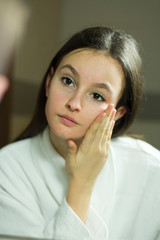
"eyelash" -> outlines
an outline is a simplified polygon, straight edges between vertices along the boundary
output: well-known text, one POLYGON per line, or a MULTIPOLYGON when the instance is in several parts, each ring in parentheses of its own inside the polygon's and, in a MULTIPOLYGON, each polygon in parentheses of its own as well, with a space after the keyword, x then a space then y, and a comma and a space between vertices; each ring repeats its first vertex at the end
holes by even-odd
POLYGON ((94 98, 94 100, 100 102, 104 102, 105 101, 104 97, 100 94, 96 92, 92 93, 93 96, 94 94, 99 96, 98 97, 102 98, 100 99, 102 100, 98 100, 94 98))
MULTIPOLYGON (((61 78, 62 83, 66 86, 69 86, 70 88, 70 85, 66 83, 66 80, 69 80, 71 84, 71 81, 74 85, 75 87, 75 84, 73 80, 71 78, 67 77, 66 78, 65 76, 61 78)), ((94 100, 100 102, 104 102, 105 100, 105 98, 100 94, 96 92, 95 92, 90 95, 94 96, 92 95, 99 95, 97 96, 101 98, 101 100, 96 100, 98 99, 93 98, 94 100)))
POLYGON ((64 78, 63 76, 61 80, 62 82, 65 86, 71 86, 69 85, 65 82, 65 80, 69 80, 73 83, 74 83, 75 86, 75 84, 73 80, 71 78, 67 77, 64 76, 64 78))

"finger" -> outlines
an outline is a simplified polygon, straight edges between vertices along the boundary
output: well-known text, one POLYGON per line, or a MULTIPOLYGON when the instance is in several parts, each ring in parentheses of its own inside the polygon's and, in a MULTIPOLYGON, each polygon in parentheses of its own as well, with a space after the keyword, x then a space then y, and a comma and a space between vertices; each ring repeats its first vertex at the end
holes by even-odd
POLYGON ((109 147, 111 139, 111 138, 113 131, 115 123, 115 120, 113 120, 112 123, 108 136, 106 136, 106 140, 103 141, 102 146, 102 148, 105 150, 107 157, 109 153, 109 147))
POLYGON ((106 115, 106 113, 104 112, 100 114, 94 121, 90 126, 87 131, 83 140, 82 144, 86 145, 85 146, 92 143, 92 142, 97 131, 97 130, 101 124, 106 115))
POLYGON ((106 133, 106 132, 109 128, 111 123, 115 117, 116 111, 117 110, 113 108, 112 111, 111 109, 109 116, 107 113, 106 116, 102 122, 100 127, 100 131, 104 132, 102 133, 106 133))
POLYGON ((110 132, 108 136, 108 141, 110 141, 112 136, 113 131, 115 123, 115 120, 113 120, 112 123, 110 130, 110 132))
MULTIPOLYGON (((110 115, 112 111, 113 107, 114 109, 114 104, 109 104, 107 107, 106 111, 100 114, 91 125, 87 131, 85 135, 85 138, 84 138, 81 146, 82 148, 84 144, 85 148, 88 144, 94 143, 93 142, 97 134, 97 132, 98 130, 105 118, 107 119, 110 115)), ((99 138, 98 142, 100 140, 99 138)))
POLYGON ((103 129, 106 124, 106 120, 107 122, 110 117, 112 112, 112 111, 114 107, 114 106, 113 104, 109 104, 105 112, 100 115, 97 119, 97 121, 93 127, 94 128, 93 135, 95 139, 97 132, 98 130, 99 132, 99 128, 103 130, 103 129))
POLYGON ((101 124, 100 129, 101 130, 103 131, 104 130, 108 127, 109 123, 109 119, 110 121, 112 117, 112 113, 113 115, 114 111, 117 111, 114 109, 114 105, 113 104, 109 104, 105 112, 106 113, 106 117, 104 119, 101 124))
POLYGON ((113 110, 111 111, 109 116, 106 115, 106 116, 103 121, 97 132, 96 136, 95 137, 95 143, 98 144, 100 144, 107 138, 105 137, 109 135, 112 122, 115 116, 116 111, 115 109, 111 109, 113 110))
POLYGON ((104 139, 106 139, 110 140, 110 136, 112 132, 114 124, 113 125, 114 121, 116 112, 116 110, 114 109, 111 114, 111 116, 108 122, 108 124, 104 129, 104 136, 103 134, 104 139))
POLYGON ((69 151, 71 151, 72 152, 76 150, 76 144, 71 140, 68 141, 69 151))
POLYGON ((111 113, 114 108, 114 104, 109 104, 106 109, 105 112, 108 117, 109 117, 111 113))
POLYGON ((108 133, 104 135, 102 139, 102 145, 103 147, 108 143, 110 142, 113 131, 114 126, 115 124, 115 120, 112 120, 112 121, 109 128, 107 132, 108 133))
POLYGON ((113 119, 112 122, 108 131, 107 135, 104 135, 102 139, 101 140, 101 144, 100 142, 101 149, 103 149, 105 156, 108 157, 109 151, 109 147, 112 134, 115 122, 113 119))
POLYGON ((68 148, 69 146, 68 151, 67 160, 69 161, 73 161, 73 159, 76 159, 77 147, 77 145, 75 144, 76 143, 71 140, 69 140, 68 143, 68 148))

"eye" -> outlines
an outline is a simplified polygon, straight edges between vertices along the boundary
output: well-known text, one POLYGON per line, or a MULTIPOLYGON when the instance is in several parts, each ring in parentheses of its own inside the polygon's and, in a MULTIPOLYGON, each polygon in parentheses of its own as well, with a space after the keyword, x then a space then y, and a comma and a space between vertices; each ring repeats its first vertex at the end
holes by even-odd
POLYGON ((67 77, 62 77, 62 79, 61 80, 64 85, 73 87, 75 84, 73 80, 71 78, 67 77))
POLYGON ((104 97, 98 93, 94 92, 96 93, 92 93, 93 98, 97 101, 101 101, 101 102, 105 101, 104 97))

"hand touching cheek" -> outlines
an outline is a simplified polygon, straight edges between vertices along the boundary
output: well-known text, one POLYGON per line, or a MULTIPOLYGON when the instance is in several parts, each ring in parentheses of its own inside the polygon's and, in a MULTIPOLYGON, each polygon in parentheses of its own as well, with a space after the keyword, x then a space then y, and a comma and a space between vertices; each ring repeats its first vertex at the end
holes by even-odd
POLYGON ((104 112, 98 116, 88 129, 82 142, 78 149, 75 143, 71 140, 68 141, 70 148, 69 154, 66 160, 66 167, 70 177, 70 181, 73 181, 80 186, 86 187, 93 187, 95 183, 97 177, 101 171, 107 159, 109 150, 109 145, 111 137, 114 124, 114 119, 116 111, 113 105, 109 104, 105 112, 104 112))
POLYGON ((87 131, 81 144, 78 149, 75 143, 71 140, 68 141, 69 148, 70 148, 68 157, 66 159, 66 168, 68 172, 69 176, 69 185, 67 194, 66 199, 68 203, 73 210, 80 218, 85 224, 87 216, 90 200, 95 182, 98 176, 107 160, 109 149, 109 145, 114 125, 114 120, 116 111, 113 106, 114 105, 109 105, 104 113, 100 114, 96 119, 91 125, 87 131))

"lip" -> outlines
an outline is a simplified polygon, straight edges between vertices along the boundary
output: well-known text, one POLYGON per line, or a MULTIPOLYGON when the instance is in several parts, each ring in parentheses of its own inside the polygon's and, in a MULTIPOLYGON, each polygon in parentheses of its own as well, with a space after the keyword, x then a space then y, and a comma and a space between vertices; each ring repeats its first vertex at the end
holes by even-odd
POLYGON ((68 126, 74 126, 78 124, 74 119, 66 115, 59 115, 60 118, 62 122, 63 123, 68 126))

